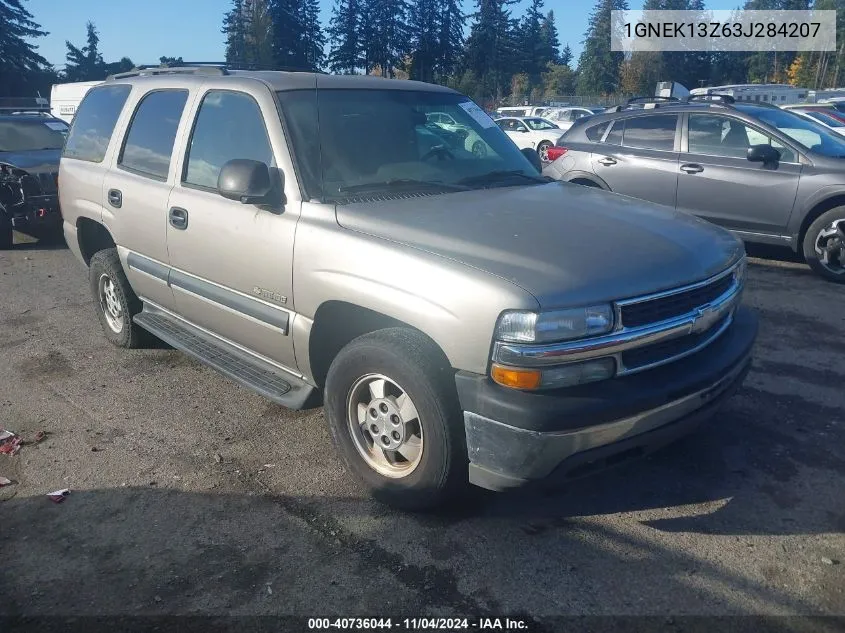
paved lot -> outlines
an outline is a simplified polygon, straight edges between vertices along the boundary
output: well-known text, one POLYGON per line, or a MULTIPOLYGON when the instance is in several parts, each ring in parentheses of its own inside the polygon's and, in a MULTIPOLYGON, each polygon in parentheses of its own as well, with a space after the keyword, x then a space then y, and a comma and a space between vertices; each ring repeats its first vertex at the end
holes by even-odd
POLYGON ((128 352, 111 347, 102 336, 90 302, 84 272, 65 248, 42 248, 34 244, 0 254, 0 423, 28 438, 43 428, 49 438, 14 457, 0 455, 0 474, 18 483, 0 490, 0 614, 341 614, 436 613, 470 615, 522 613, 537 617, 558 614, 845 614, 845 337, 845 289, 819 280, 802 264, 755 259, 745 301, 760 311, 761 329, 756 362, 744 388, 710 427, 645 461, 588 479, 553 494, 478 495, 471 506, 448 516, 411 516, 394 512, 368 500, 337 464, 320 409, 292 414, 169 349, 128 352), (43 494, 65 486, 74 490, 64 504, 52 504, 43 494))

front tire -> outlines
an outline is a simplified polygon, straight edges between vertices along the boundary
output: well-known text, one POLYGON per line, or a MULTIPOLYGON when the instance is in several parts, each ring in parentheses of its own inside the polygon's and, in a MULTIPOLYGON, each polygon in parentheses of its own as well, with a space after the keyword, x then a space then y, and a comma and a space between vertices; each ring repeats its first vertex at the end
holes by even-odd
POLYGON ((107 339, 114 345, 128 349, 142 347, 148 339, 148 334, 133 322, 132 318, 142 310, 142 303, 131 288, 124 272, 116 248, 110 248, 95 253, 89 262, 89 285, 94 301, 97 314, 107 339))
POLYGON ((454 386, 454 374, 439 349, 421 333, 404 328, 391 328, 360 336, 342 349, 330 367, 325 384, 325 413, 334 442, 347 468, 360 478, 375 498, 392 506, 409 510, 422 510, 441 505, 465 487, 467 480, 467 455, 464 431, 454 386))
POLYGON ((13 228, 11 222, 7 216, 4 209, 0 205, 0 250, 4 250, 11 249, 13 245, 13 228))
POLYGON ((542 141, 537 147, 537 152, 540 158, 543 163, 549 163, 548 150, 552 147, 552 143, 548 141, 542 141))
POLYGON ((805 260, 814 271, 826 279, 838 283, 845 283, 845 206, 839 206, 824 213, 811 224, 806 233, 803 242, 803 252, 805 260))

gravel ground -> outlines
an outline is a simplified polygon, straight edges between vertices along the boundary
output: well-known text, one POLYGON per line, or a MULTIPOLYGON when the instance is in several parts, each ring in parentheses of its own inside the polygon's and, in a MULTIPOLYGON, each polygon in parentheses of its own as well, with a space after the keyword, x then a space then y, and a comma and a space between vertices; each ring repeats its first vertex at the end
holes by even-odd
POLYGON ((27 244, 0 255, 0 424, 29 439, 40 429, 49 433, 42 443, 25 445, 18 456, 0 455, 0 474, 16 482, 0 490, 0 615, 264 614, 333 615, 443 614, 618 615, 845 614, 845 363, 845 289, 820 280, 802 264, 759 257, 752 262, 745 302, 760 311, 761 327, 755 363, 744 388, 709 426, 648 459, 580 481, 556 493, 495 495, 479 492, 466 509, 446 515, 419 516, 396 513, 369 500, 336 461, 321 410, 288 412, 170 349, 126 351, 111 347, 101 334, 87 291, 84 270, 66 249, 27 244), (52 504, 44 493, 65 486, 73 491, 63 504, 52 504))

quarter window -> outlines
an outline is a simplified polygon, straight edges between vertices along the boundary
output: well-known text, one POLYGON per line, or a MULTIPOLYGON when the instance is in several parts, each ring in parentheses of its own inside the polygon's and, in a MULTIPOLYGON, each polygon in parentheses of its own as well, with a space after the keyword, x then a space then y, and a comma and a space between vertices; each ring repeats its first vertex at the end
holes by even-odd
POLYGON ((103 161, 117 121, 131 91, 131 86, 124 84, 118 84, 93 88, 85 96, 76 114, 63 151, 63 157, 99 163, 103 161))
POLYGON ((163 90, 149 93, 143 97, 136 110, 129 128, 119 163, 124 167, 165 181, 169 171, 171 157, 178 127, 187 100, 188 92, 183 90, 163 90))
POLYGON ((589 127, 585 132, 587 139, 593 142, 599 142, 603 136, 610 122, 605 122, 600 124, 589 127))
POLYGON ((634 148, 671 151, 674 147, 675 132, 677 124, 677 115, 654 115, 628 119, 624 121, 623 145, 634 148))
POLYGON ((227 162, 234 159, 250 159, 273 165, 273 154, 260 108, 253 98, 244 93, 217 90, 208 92, 204 97, 197 115, 188 151, 183 181, 187 184, 215 189, 221 168, 227 162))

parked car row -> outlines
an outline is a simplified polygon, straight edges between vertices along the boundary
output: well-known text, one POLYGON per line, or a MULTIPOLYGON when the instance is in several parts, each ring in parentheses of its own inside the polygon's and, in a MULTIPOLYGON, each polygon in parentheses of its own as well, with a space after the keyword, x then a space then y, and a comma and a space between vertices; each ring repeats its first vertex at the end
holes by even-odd
POLYGON ((648 107, 625 107, 576 122, 558 142, 550 157, 556 159, 543 171, 548 177, 631 196, 686 211, 728 229, 746 241, 786 245, 801 253, 812 269, 829 280, 845 284, 845 154, 845 139, 831 127, 809 116, 817 110, 805 107, 807 117, 763 102, 736 103, 728 96, 717 98, 691 98, 685 102, 657 100, 648 107))
MULTIPOLYGON (((431 507, 452 498, 469 483, 495 490, 520 487, 551 477, 565 478, 644 454, 685 434, 709 418, 739 388, 750 366, 757 329, 756 314, 741 304, 747 267, 742 241, 716 225, 656 204, 542 178, 536 146, 564 132, 534 116, 507 117, 495 122, 468 98, 448 88, 410 81, 289 72, 243 72, 210 65, 169 69, 136 69, 91 88, 77 112, 60 161, 60 190, 66 242, 87 272, 96 313, 108 341, 125 348, 138 347, 151 334, 281 405, 296 409, 322 405, 334 443, 345 464, 378 498, 404 508, 431 507), (510 139, 527 138, 522 150, 510 139)), ((625 130, 622 140, 664 138, 663 123, 625 130)), ((570 133, 604 124, 611 128, 606 114, 576 120, 570 133)))

